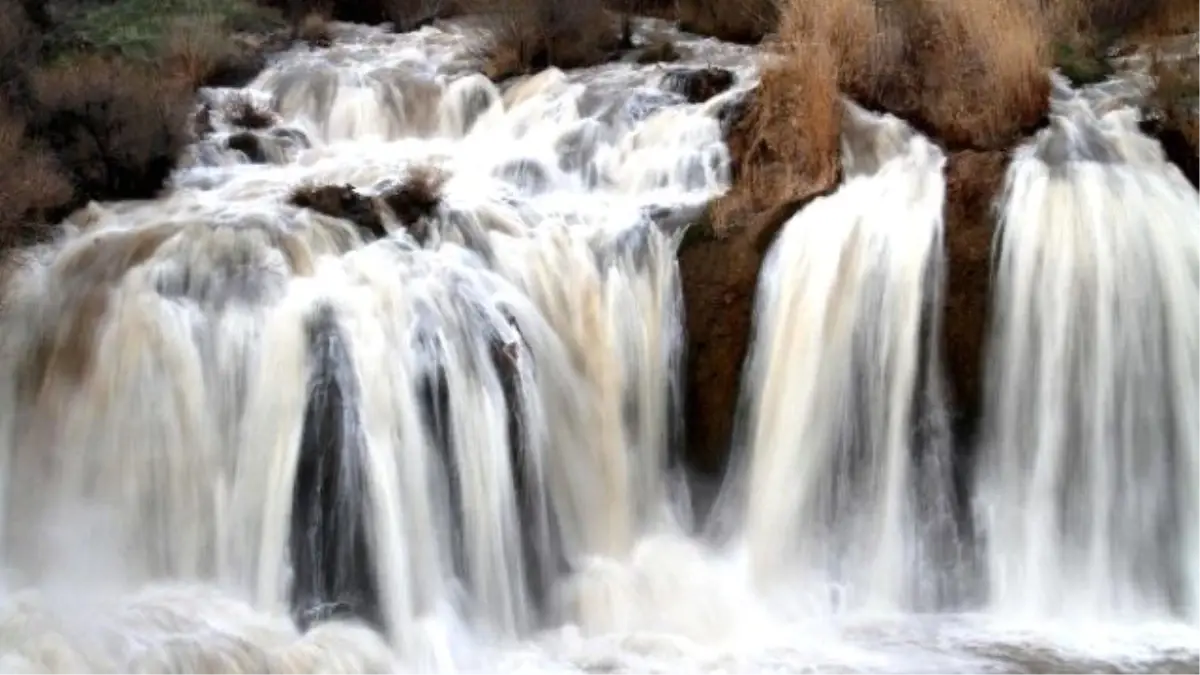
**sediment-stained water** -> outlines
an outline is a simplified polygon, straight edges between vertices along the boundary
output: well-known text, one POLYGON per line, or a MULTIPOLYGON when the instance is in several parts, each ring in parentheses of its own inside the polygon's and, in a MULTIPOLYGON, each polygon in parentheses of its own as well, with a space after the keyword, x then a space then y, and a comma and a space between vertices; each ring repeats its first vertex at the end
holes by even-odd
POLYGON ((943 151, 897 120, 850 108, 843 131, 845 184, 789 221, 763 271, 736 469, 713 513, 731 524, 718 539, 694 520, 686 484, 670 460, 680 435, 683 328, 675 252, 687 223, 730 183, 722 125, 756 76, 755 50, 676 34, 683 61, 659 66, 620 62, 567 73, 554 69, 498 87, 472 70, 473 31, 464 22, 399 35, 340 25, 332 48, 288 51, 244 90, 206 90, 196 121, 203 131, 159 200, 92 205, 71 217, 62 240, 28 251, 8 273, 0 324, 0 458, 3 462, 0 604, 0 670, 26 672, 625 672, 1194 671, 1200 666, 1195 619, 1197 194, 1126 120, 1062 91, 1055 123, 1016 154, 1003 208, 996 292, 1007 318, 992 329, 988 443, 977 483, 982 537, 963 537, 946 499, 947 444, 937 340, 942 285, 943 151), (678 84, 689 69, 730 68, 733 88, 701 103, 688 103, 678 84), (246 104, 271 110, 260 125, 238 115, 246 104), (1062 609, 1095 607, 1108 611, 1066 618, 1062 609))

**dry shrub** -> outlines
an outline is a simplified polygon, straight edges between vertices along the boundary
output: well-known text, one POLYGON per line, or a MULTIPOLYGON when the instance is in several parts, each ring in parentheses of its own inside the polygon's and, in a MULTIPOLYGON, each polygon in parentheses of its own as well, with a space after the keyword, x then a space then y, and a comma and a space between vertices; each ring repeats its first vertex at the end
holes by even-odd
POLYGON ((483 53, 485 74, 494 80, 537 71, 548 67, 571 68, 586 67, 603 62, 614 56, 619 43, 616 25, 599 0, 476 0, 465 9, 484 16, 489 37, 483 53))
POLYGON ((230 124, 244 129, 259 130, 268 128, 278 121, 278 117, 276 113, 258 102, 245 93, 240 92, 231 96, 223 102, 225 120, 230 124))
POLYGON ((194 20, 181 20, 173 22, 169 37, 163 49, 162 60, 167 72, 193 87, 201 85, 223 60, 230 58, 233 50, 229 42, 228 37, 219 20, 208 17, 194 20))
POLYGON ((192 89, 209 86, 237 87, 245 85, 265 67, 266 59, 263 52, 274 46, 268 43, 254 44, 236 39, 229 31, 221 18, 213 15, 175 20, 172 24, 170 35, 162 47, 159 57, 162 72, 178 81, 180 86, 192 89))
POLYGON ((440 167, 427 165, 411 167, 400 182, 383 193, 381 197, 385 204, 389 207, 400 223, 407 227, 412 228, 423 218, 434 214, 442 199, 442 190, 449 176, 440 167))
MULTIPOLYGON (((843 29, 832 19, 852 18, 832 12, 805 14, 789 12, 788 32, 782 30, 779 44, 764 66, 759 85, 747 103, 744 114, 735 124, 728 140, 733 166, 733 185, 729 193, 713 205, 711 215, 713 234, 720 237, 757 215, 805 199, 826 188, 836 178, 842 113, 838 89, 838 55, 829 39, 819 40, 809 39, 814 34, 835 39, 843 29)), ((857 6, 843 0, 840 4, 848 8, 857 6)))
POLYGON ((636 59, 639 64, 665 63, 678 61, 682 56, 676 46, 670 39, 660 36, 649 43, 641 50, 636 59))
MULTIPOLYGON (((776 0, 679 0, 676 4, 680 28, 685 31, 712 36, 725 41, 750 44, 757 42, 773 29, 780 18, 776 0)), ((816 3, 823 0, 809 0, 816 3)))
POLYGON ((323 13, 316 11, 309 11, 297 25, 295 29, 295 38, 300 40, 314 47, 323 48, 331 46, 333 42, 333 35, 328 19, 323 13))
POLYGON ((41 36, 20 7, 10 0, 0 0, 0 96, 7 100, 12 106, 25 106, 30 99, 28 72, 36 66, 42 45, 41 36))
POLYGON ((350 184, 342 185, 302 185, 293 190, 287 202, 301 208, 306 208, 333 217, 347 220, 355 224, 366 239, 370 240, 386 236, 386 231, 374 200, 362 194, 350 184))
POLYGON ((387 21, 391 22, 394 30, 401 32, 416 30, 437 20, 456 15, 460 12, 459 4, 454 0, 382 0, 384 7, 383 11, 387 21))
POLYGON ((1143 129, 1158 139, 1171 162, 1175 163, 1194 186, 1200 183, 1200 115, 1200 62, 1195 58, 1168 60, 1155 53, 1150 63, 1149 73, 1155 78, 1156 87, 1146 103, 1147 113, 1143 129))
POLYGON ((0 173, 0 252, 35 242, 47 232, 44 223, 71 201, 73 192, 71 185, 60 173, 52 155, 26 136, 26 125, 19 117, 6 110, 0 110, 0 155, 6 163, 5 170, 0 173))
POLYGON ((153 196, 166 180, 187 140, 186 124, 192 104, 190 88, 160 76, 155 70, 124 61, 87 56, 39 72, 34 79, 38 113, 36 120, 37 134, 53 151, 79 191, 88 198, 103 199, 143 198, 153 196))
POLYGON ((1071 39, 1072 34, 1081 34, 1105 43, 1121 36, 1148 38, 1192 33, 1200 29, 1200 6, 1193 0, 1030 0, 1037 3, 1044 22, 1055 30, 1057 39, 1071 39))
MULTIPOLYGON (((832 51, 839 56, 840 89, 869 108, 892 112, 951 147, 1004 148, 1042 122, 1048 108, 1050 51, 1048 37, 1036 13, 1022 0, 894 0, 869 11, 870 0, 836 0, 822 4, 796 1, 789 6, 789 14, 802 13, 801 23, 824 23, 838 28, 830 39, 832 51), (833 11, 838 15, 828 21, 811 15, 833 11)), ((781 32, 792 27, 789 15, 781 32)))

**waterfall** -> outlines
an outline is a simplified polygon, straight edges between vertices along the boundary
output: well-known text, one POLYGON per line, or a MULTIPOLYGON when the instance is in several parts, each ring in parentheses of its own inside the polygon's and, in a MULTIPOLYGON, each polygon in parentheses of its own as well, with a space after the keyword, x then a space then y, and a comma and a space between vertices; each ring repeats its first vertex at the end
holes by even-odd
POLYGON ((843 184, 832 194, 815 199, 785 224, 761 272, 753 343, 743 386, 745 418, 740 422, 739 447, 746 454, 744 513, 746 545, 762 583, 789 581, 827 590, 839 608, 906 610, 939 604, 938 572, 952 562, 945 556, 956 543, 948 504, 949 450, 936 348, 943 265, 944 154, 893 116, 876 116, 848 104, 843 130, 843 184))
POLYGON ((997 611, 1042 617, 1196 616, 1200 429, 1200 239, 1198 193, 1166 158, 1159 144, 1139 133, 1133 108, 1101 112, 1080 97, 1058 99, 1050 125, 1018 150, 1009 169, 995 242, 994 307, 989 339, 984 440, 975 496, 987 546, 990 598, 997 611))
MULTIPOLYGON (((737 93, 690 105, 651 67, 624 66, 606 80, 549 69, 502 92, 482 76, 445 74, 465 46, 433 28, 390 40, 443 41, 395 53, 368 41, 343 45, 340 59, 297 47, 244 90, 208 90, 201 105, 210 130, 190 148, 167 193, 152 202, 93 204, 70 218, 63 236, 13 261, 0 318, 0 437, 3 583, 34 594, 8 620, 71 626, 54 659, 89 670, 222 668, 250 672, 312 667, 453 669, 471 661, 462 636, 508 642, 564 622, 603 627, 618 613, 586 572, 596 560, 628 560, 642 534, 668 515, 667 453, 680 415, 681 305, 672 214, 701 205, 729 182, 718 116, 737 93), (99 614, 147 616, 149 624, 72 620, 49 598, 65 586, 87 588, 99 614), (105 560, 104 569, 63 571, 63 557, 105 560), (214 603, 228 609, 196 614, 190 607, 214 603), (329 190, 342 214, 322 211, 329 190), (246 126, 247 108, 266 121, 246 126), (77 542, 81 521, 93 532, 77 542)), ((51 657, 7 636, 3 651, 22 670, 51 657)))
MULTIPOLYGON (((684 469, 684 302, 677 252, 686 240, 719 261, 721 241, 684 235, 731 180, 727 134, 757 77, 756 49, 685 34, 663 21, 635 21, 637 45, 673 40, 678 62, 641 65, 634 56, 570 72, 552 68, 497 85, 479 74, 479 26, 464 18, 405 33, 339 24, 331 47, 293 46, 243 89, 203 89, 192 121, 195 137, 158 198, 88 205, 66 218, 57 237, 6 258, 0 278, 0 672, 861 672, 1197 671, 1200 252, 1197 193, 1138 129, 1135 112, 1059 91, 1049 126, 1018 146, 1000 199, 980 449, 952 439, 941 353, 948 258, 944 250, 948 152, 894 116, 843 106, 840 185, 805 205, 784 224, 761 267, 728 473, 714 492, 684 469), (728 68, 732 87, 697 104, 680 92, 689 77, 728 68)), ((706 286, 700 302, 736 303, 748 278, 706 286)), ((728 249, 747 270, 760 253, 751 244, 728 249)))

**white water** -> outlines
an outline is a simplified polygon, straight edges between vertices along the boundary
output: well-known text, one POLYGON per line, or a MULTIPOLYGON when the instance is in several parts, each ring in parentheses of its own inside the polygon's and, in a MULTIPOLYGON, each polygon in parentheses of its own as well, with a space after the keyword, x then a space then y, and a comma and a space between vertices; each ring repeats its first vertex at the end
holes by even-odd
MULTIPOLYGON (((265 165, 223 147, 232 130, 219 118, 163 199, 93 206, 76 217, 66 239, 39 251, 10 277, 0 329, 0 456, 4 463, 0 671, 220 672, 923 670, 1188 667, 1196 661, 1196 629, 1169 622, 1002 623, 990 616, 863 611, 923 605, 920 532, 879 529, 914 512, 911 472, 881 471, 894 488, 870 504, 864 526, 844 530, 850 545, 883 531, 876 552, 905 564, 876 579, 864 554, 851 576, 874 602, 851 602, 838 613, 813 600, 812 557, 778 555, 757 536, 718 547, 688 533, 687 499, 667 468, 680 337, 673 241, 646 215, 691 209, 722 190, 727 179, 717 117, 728 97, 689 107, 660 89, 661 67, 616 64, 566 75, 552 71, 501 92, 463 71, 469 36, 434 27, 403 37, 348 27, 333 50, 291 53, 250 88, 282 112, 282 123, 262 132, 265 165), (416 168, 432 165, 449 175, 423 247, 384 212, 389 238, 366 245, 351 224, 285 203, 297 185, 351 184, 374 197, 416 168), (290 537, 309 528, 337 544, 322 553, 290 537), (295 601, 314 625, 301 632, 288 612, 295 601), (291 509, 326 501, 316 514, 291 509)), ((920 205, 887 225, 868 208, 858 230, 873 235, 887 275, 852 279, 863 291, 903 297, 871 335, 894 347, 895 361, 876 364, 891 386, 861 390, 883 408, 873 411, 871 445, 892 460, 902 457, 904 408, 937 412, 937 393, 917 384, 934 362, 918 355, 935 319, 923 309, 936 285, 940 152, 898 129, 858 116, 846 140, 901 138, 860 156, 864 174, 842 190, 882 203, 920 205), (876 168, 873 152, 899 157, 876 168)), ((691 63, 735 66, 744 82, 753 74, 747 49, 690 39, 691 63)), ((831 217, 825 236, 831 249, 855 222, 831 217)), ((810 237, 804 212, 789 227, 783 243, 810 237)))
POLYGON ((1017 151, 1008 176, 997 239, 996 296, 990 339, 984 453, 976 481, 981 524, 988 539, 989 598, 998 611, 1035 616, 1068 615, 1091 617, 1198 615, 1198 513, 1200 466, 1200 207, 1196 192, 1153 141, 1137 133, 1134 111, 1123 108, 1099 115, 1081 100, 1063 99, 1053 124, 1017 151))
POLYGON ((957 543, 949 506, 949 449, 936 355, 938 327, 922 323, 937 320, 941 285, 945 156, 937 147, 893 117, 882 119, 850 106, 843 127, 843 184, 831 195, 817 198, 785 225, 763 268, 757 301, 755 336, 742 394, 747 400, 738 450, 747 454, 744 481, 746 543, 760 584, 808 588, 827 595, 834 609, 886 611, 938 608, 943 572, 955 562, 946 557, 957 543))

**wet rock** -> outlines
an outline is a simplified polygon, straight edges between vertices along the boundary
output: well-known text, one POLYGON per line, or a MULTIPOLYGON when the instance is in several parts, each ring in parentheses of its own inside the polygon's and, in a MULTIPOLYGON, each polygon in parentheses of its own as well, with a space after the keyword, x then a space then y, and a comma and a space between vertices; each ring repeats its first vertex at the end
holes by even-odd
POLYGON ((945 247, 947 258, 941 348, 949 381, 951 413, 960 447, 970 447, 982 407, 984 346, 990 299, 990 267, 991 243, 995 222, 993 207, 1002 190, 1008 159, 1004 151, 979 152, 962 151, 949 155, 946 167, 945 247))
POLYGON ((321 621, 359 619, 386 634, 387 626, 381 604, 380 585, 370 541, 368 514, 363 506, 371 501, 361 497, 370 487, 363 474, 365 439, 360 415, 361 395, 350 350, 331 307, 324 306, 306 321, 306 330, 311 371, 299 449, 288 543, 293 575, 290 597, 294 619, 302 631, 321 621))
POLYGON ((267 157, 259 137, 254 133, 250 131, 243 131, 230 135, 226 141, 226 145, 229 149, 241 152, 246 156, 249 162, 259 164, 267 162, 267 157))
POLYGON ((1194 187, 1200 187, 1200 160, 1194 135, 1200 123, 1194 118, 1189 122, 1193 135, 1189 137, 1188 124, 1175 123, 1170 117, 1152 114, 1139 124, 1142 132, 1157 139, 1162 147, 1169 161, 1176 165, 1194 187))
POLYGON ((666 90, 683 95, 690 103, 700 103, 726 91, 732 86, 735 80, 735 75, 728 69, 713 67, 704 68, 675 70, 668 73, 663 77, 662 86, 666 90))
POLYGON ((202 102, 193 114, 190 120, 190 127, 193 138, 200 139, 208 136, 214 132, 215 128, 213 122, 213 110, 211 105, 206 102, 202 102))
POLYGON ((756 44, 775 28, 778 14, 777 4, 771 0, 741 0, 737 2, 714 2, 710 0, 678 0, 675 7, 680 29, 687 32, 714 37, 723 41, 744 44, 756 44))
POLYGON ((798 176, 772 205, 762 205, 747 196, 762 168, 749 165, 773 160, 761 158, 752 142, 753 124, 734 120, 728 141, 733 169, 733 188, 685 231, 678 254, 686 325, 685 417, 687 464, 693 469, 709 476, 718 474, 727 463, 741 382, 742 365, 750 345, 754 303, 759 270, 776 234, 786 221, 813 198, 834 188, 838 180, 835 159, 809 176, 798 176), (729 212, 718 221, 713 215, 729 212))
POLYGON ((268 128, 275 124, 279 121, 279 116, 273 111, 244 94, 239 93, 228 98, 222 105, 222 116, 228 124, 247 130, 259 130, 268 128))
POLYGON ((358 192, 352 185, 306 186, 297 188, 289 198, 289 203, 298 207, 310 209, 329 216, 353 222, 368 241, 386 237, 387 233, 382 221, 376 201, 358 192))
POLYGON ((637 63, 642 64, 665 63, 677 61, 681 59, 681 55, 674 43, 666 39, 660 39, 649 44, 642 48, 637 54, 635 59, 637 63))
POLYGON ((424 242, 428 235, 426 220, 435 215, 442 200, 442 189, 448 177, 441 169, 431 166, 412 167, 401 181, 381 193, 380 197, 402 225, 406 227, 417 241, 424 242))
POLYGON ((272 31, 263 33, 239 33, 231 37, 228 47, 220 56, 200 81, 197 86, 219 88, 239 88, 248 85, 267 65, 272 55, 287 48, 289 41, 286 31, 272 31))

